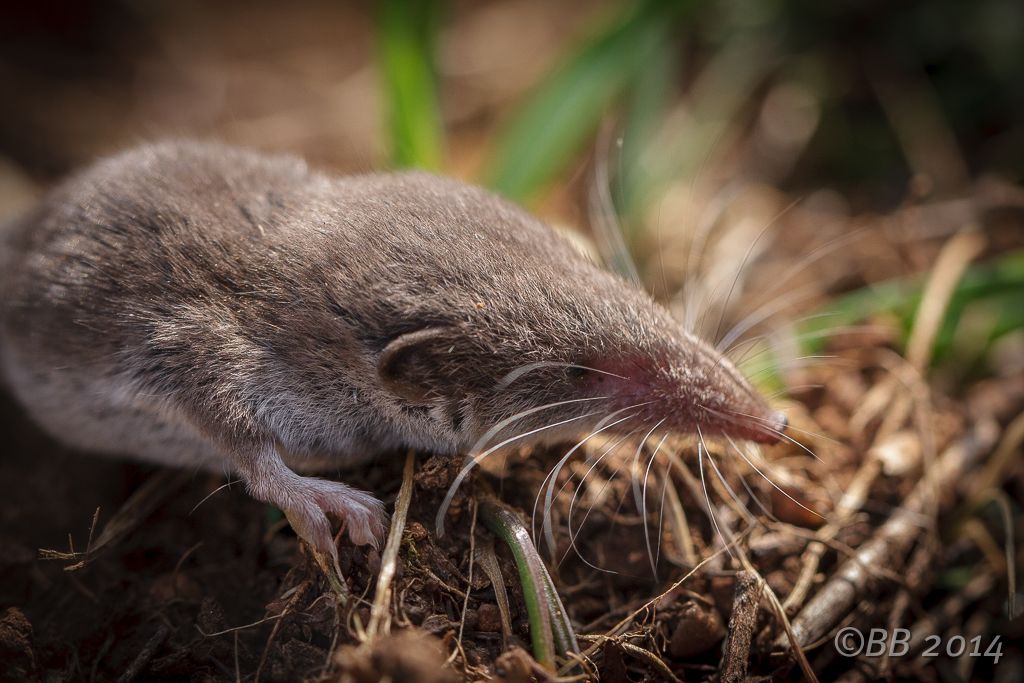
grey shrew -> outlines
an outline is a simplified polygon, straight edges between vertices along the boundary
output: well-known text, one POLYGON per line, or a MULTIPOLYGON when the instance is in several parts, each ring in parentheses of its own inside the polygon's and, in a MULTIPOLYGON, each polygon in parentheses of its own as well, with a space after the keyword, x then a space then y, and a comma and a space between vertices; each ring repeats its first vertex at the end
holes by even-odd
POLYGON ((644 291, 592 263, 558 233, 515 205, 477 187, 418 171, 335 177, 310 169, 303 161, 210 143, 180 141, 146 145, 97 162, 56 187, 29 213, 4 228, 0 250, 0 354, 5 382, 32 418, 59 440, 81 451, 119 455, 167 465, 232 469, 253 496, 281 508, 297 533, 324 556, 337 557, 329 516, 341 521, 354 544, 377 544, 385 532, 385 508, 375 496, 347 485, 302 474, 324 463, 367 466, 366 457, 402 447, 454 454, 466 451, 493 426, 523 412, 513 426, 527 443, 577 438, 615 410, 633 417, 621 426, 660 423, 663 430, 773 442, 786 424, 728 360, 684 327, 644 291))

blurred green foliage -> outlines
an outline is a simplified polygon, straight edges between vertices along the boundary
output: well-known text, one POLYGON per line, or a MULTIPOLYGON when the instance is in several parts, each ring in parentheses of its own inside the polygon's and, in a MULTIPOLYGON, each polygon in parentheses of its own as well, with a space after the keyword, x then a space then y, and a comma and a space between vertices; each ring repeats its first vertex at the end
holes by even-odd
MULTIPOLYGON (((748 117, 755 113, 760 87, 780 78, 796 79, 817 95, 823 109, 815 137, 787 181, 793 190, 835 184, 858 200, 875 206, 894 204, 904 197, 911 168, 875 83, 881 77, 923 85, 938 110, 933 114, 948 126, 969 168, 975 171, 996 170, 1019 180, 1024 176, 1024 4, 1018 0, 913 0, 898 3, 844 0, 824 3, 807 0, 725 0, 713 3, 690 0, 641 0, 623 3, 623 9, 566 54, 560 64, 528 94, 500 136, 486 178, 494 188, 522 202, 533 199, 561 178, 561 172, 591 143, 602 117, 614 116, 626 138, 621 183, 634 189, 644 183, 630 174, 642 170, 636 163, 667 101, 686 94, 696 74, 718 54, 753 40, 772 44, 771 61, 753 84, 722 83, 722 91, 737 90, 747 98, 748 117)), ((432 55, 442 10, 439 1, 385 0, 380 9, 380 50, 391 120, 393 160, 398 165, 439 166, 443 147, 432 55)), ((708 140, 689 140, 691 145, 706 145, 708 140)))
MULTIPOLYGON (((953 153, 971 175, 995 170, 1019 182, 1024 176, 1024 3, 1019 0, 912 0, 896 3, 882 1, 726 0, 719 2, 643 0, 624 3, 621 10, 565 55, 560 66, 534 87, 502 130, 485 179, 492 187, 518 201, 531 202, 564 177, 566 171, 593 143, 602 120, 609 118, 626 143, 621 148, 596 150, 615 166, 611 179, 615 209, 624 217, 626 230, 641 215, 655 188, 673 177, 692 178, 723 132, 722 121, 752 121, 768 86, 781 80, 798 83, 816 98, 821 113, 815 132, 793 168, 778 182, 791 193, 835 185, 860 208, 887 208, 904 201, 913 170, 906 137, 880 84, 911 85, 925 96, 914 104, 948 133, 953 153), (671 103, 687 97, 697 122, 681 127, 670 145, 652 144, 671 103), (713 87, 695 94, 689 91, 706 74, 713 87)), ((443 146, 433 62, 440 3, 387 0, 381 9, 381 60, 390 106, 393 159, 397 165, 440 166, 443 146)), ((1024 327, 1024 256, 1017 254, 970 269, 958 289, 936 342, 935 363, 956 355, 956 338, 965 318, 983 322, 987 329, 972 332, 976 352, 982 354, 1007 331, 1024 327)), ((915 280, 876 284, 836 301, 832 314, 800 331, 812 334, 821 327, 851 324, 883 314, 895 317, 906 336, 914 320, 923 283, 915 280)), ((820 335, 804 351, 813 353, 822 343, 820 335)))
POLYGON ((613 106, 626 87, 650 71, 652 65, 658 65, 659 57, 670 52, 669 31, 681 11, 696 3, 674 2, 670 0, 644 0, 637 3, 589 41, 578 47, 562 65, 540 84, 504 132, 488 177, 490 185, 507 196, 520 201, 528 201, 558 178, 559 174, 591 139, 602 118, 613 106))
POLYGON ((816 63, 820 76, 814 81, 826 104, 819 131, 798 170, 795 182, 820 184, 822 177, 849 186, 859 186, 881 198, 897 201, 905 187, 907 166, 871 82, 876 75, 922 80, 934 94, 941 115, 954 133, 959 149, 974 170, 999 170, 1020 179, 1024 178, 1024 119, 1021 115, 1024 102, 1024 4, 1016 0, 916 0, 894 3, 879 0, 826 2, 807 0, 780 0, 764 3, 747 0, 730 5, 746 8, 761 6, 766 28, 779 39, 782 51, 792 60, 816 63))
POLYGON ((378 30, 380 65, 387 102, 392 165, 403 167, 412 166, 430 169, 440 169, 443 158, 443 134, 434 61, 436 37, 442 14, 442 4, 436 0, 382 0, 379 7, 378 30))
MULTIPOLYGON (((946 315, 936 337, 932 357, 934 365, 953 360, 961 364, 976 362, 1005 334, 1024 327, 1024 252, 1012 252, 988 263, 977 264, 968 269, 957 286, 947 308, 946 315), (964 324, 969 324, 975 329, 965 330, 964 324), (960 344, 961 340, 969 342, 967 346, 960 344)), ((810 354, 819 351, 825 346, 826 336, 814 334, 834 326, 854 325, 872 318, 886 317, 897 322, 902 345, 907 342, 920 304, 924 286, 924 277, 878 283, 855 291, 830 302, 827 315, 807 322, 801 331, 809 337, 802 350, 810 354)))

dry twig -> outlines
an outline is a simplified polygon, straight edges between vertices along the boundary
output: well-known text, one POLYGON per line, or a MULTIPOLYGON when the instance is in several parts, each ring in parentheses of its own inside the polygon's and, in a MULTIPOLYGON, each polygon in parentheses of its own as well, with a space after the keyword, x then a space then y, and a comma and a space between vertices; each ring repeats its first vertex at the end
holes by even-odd
POLYGON ((737 574, 732 613, 729 622, 725 651, 720 666, 722 683, 742 683, 746 678, 750 647, 757 624, 757 617, 763 584, 751 572, 743 571, 737 574))
MULTIPOLYGON (((921 515, 935 504, 934 492, 941 495, 955 487, 964 473, 988 452, 994 442, 997 428, 980 422, 975 429, 947 448, 917 484, 900 509, 881 526, 873 538, 862 546, 855 557, 844 562, 830 579, 804 607, 793 621, 793 629, 799 643, 805 646, 821 638, 850 611, 859 599, 863 598, 876 574, 870 569, 875 566, 886 566, 904 556, 923 530, 931 527, 935 520, 921 515)), ((784 639, 780 638, 775 643, 780 647, 784 645, 784 639)))
POLYGON ((370 620, 366 630, 367 642, 371 642, 382 629, 387 633, 390 629, 390 611, 388 607, 391 595, 391 585, 396 572, 398 555, 413 490, 413 474, 415 459, 415 453, 410 451, 407 455, 403 471, 403 481, 397 498, 387 541, 383 555, 371 612, 370 620))

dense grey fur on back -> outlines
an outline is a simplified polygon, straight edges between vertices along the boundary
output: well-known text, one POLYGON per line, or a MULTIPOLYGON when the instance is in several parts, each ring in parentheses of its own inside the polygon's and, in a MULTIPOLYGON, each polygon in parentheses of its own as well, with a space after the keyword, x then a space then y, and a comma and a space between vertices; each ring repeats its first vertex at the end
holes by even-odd
MULTIPOLYGON (((253 470, 252 463, 275 446, 296 467, 316 457, 351 458, 402 445, 447 452, 466 448, 494 422, 531 406, 599 392, 590 378, 574 384, 561 367, 542 368, 501 389, 495 389, 508 371, 535 362, 592 364, 596 359, 615 359, 617 370, 637 366, 638 380, 620 385, 603 413, 651 398, 645 420, 668 415, 682 429, 695 425, 698 404, 763 412, 760 402, 728 362, 678 328, 646 295, 591 264, 555 232, 513 205, 477 188, 419 172, 334 178, 312 171, 301 161, 206 143, 174 142, 146 146, 103 161, 67 181, 5 235, 1 343, 6 378, 31 415, 58 437, 77 447, 167 462, 232 465, 250 479, 278 476, 253 470), (399 359, 396 372, 426 390, 418 401, 381 380, 382 352, 397 339, 417 341, 399 359), (425 341, 403 335, 428 330, 425 341)), ((563 408, 558 415, 581 415, 594 407, 583 404, 563 408)), ((537 414, 519 428, 553 421, 551 414, 537 414)))

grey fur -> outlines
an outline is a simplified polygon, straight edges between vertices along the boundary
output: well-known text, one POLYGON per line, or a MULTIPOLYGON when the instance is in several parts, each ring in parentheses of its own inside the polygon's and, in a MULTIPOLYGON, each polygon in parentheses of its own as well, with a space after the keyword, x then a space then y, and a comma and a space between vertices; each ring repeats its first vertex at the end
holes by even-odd
MULTIPOLYGON (((722 419, 721 411, 772 417, 766 406, 728 361, 686 333, 649 296, 593 265, 554 232, 519 208, 481 189, 420 172, 335 178, 309 170, 302 161, 206 143, 172 142, 150 145, 101 161, 63 184, 4 235, 0 342, 5 378, 32 416, 59 439, 84 450, 128 455, 161 463, 234 467, 256 496, 283 507, 299 533, 325 551, 333 552, 325 511, 344 517, 355 542, 375 542, 383 531, 383 512, 375 498, 342 485, 292 473, 321 456, 347 461, 402 445, 446 453, 467 449, 490 425, 523 409, 575 396, 608 395, 601 414, 649 400, 636 419, 662 419, 677 430, 725 431, 753 438, 769 437, 763 430, 722 419), (498 389, 501 378, 523 364, 546 361, 601 366, 629 379, 594 373, 575 378, 553 363, 498 389)), ((515 427, 524 431, 556 420, 543 410, 515 427)), ((594 405, 584 403, 560 407, 557 418, 583 414, 594 405)), ((546 436, 564 437, 569 427, 546 436)))

